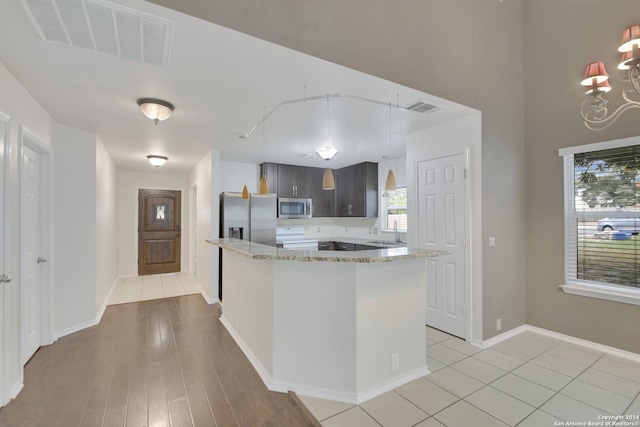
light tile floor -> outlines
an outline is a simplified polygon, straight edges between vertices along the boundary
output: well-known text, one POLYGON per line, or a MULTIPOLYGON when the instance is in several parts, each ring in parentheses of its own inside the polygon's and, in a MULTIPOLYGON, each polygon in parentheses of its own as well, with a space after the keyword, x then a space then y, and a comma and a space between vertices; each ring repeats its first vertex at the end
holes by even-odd
POLYGON ((483 351, 459 339, 427 326, 427 361, 431 374, 357 406, 303 396, 298 396, 323 426, 341 427, 368 426, 465 427, 504 426, 537 427, 557 426, 571 421, 607 425, 603 415, 630 416, 619 420, 617 425, 640 426, 640 363, 530 332, 525 332, 483 351))
POLYGON ((135 302, 200 293, 198 284, 194 276, 187 273, 179 272, 154 275, 137 276, 124 278, 120 278, 113 291, 109 300, 108 305, 112 305, 135 302))

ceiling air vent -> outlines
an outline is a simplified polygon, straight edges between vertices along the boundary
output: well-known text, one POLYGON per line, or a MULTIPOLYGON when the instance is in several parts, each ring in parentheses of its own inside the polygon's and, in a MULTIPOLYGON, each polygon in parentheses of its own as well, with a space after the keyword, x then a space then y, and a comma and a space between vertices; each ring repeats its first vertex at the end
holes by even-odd
POLYGON ((415 112, 423 114, 434 110, 438 108, 437 106, 420 101, 418 101, 404 107, 405 110, 415 111, 415 112))
POLYGON ((67 45, 82 49, 167 67, 174 22, 101 0, 20 0, 41 38, 46 41, 67 45))

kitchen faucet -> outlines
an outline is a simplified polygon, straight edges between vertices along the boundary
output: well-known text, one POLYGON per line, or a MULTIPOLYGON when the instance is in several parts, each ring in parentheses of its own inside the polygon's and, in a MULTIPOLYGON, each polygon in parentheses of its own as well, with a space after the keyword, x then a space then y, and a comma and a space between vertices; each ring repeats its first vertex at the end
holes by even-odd
POLYGON ((397 222, 398 221, 394 220, 394 228, 395 238, 395 242, 398 243, 402 242, 402 240, 401 236, 398 232, 398 227, 397 222))

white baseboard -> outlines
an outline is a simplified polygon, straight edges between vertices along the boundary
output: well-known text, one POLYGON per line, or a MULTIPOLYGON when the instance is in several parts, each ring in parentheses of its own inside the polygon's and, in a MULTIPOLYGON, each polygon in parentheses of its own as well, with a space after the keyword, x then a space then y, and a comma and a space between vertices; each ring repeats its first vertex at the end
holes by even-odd
POLYGON ((197 282, 196 281, 200 293, 207 303, 211 305, 220 302, 219 298, 211 298, 201 285, 197 282))
POLYGON ((574 337, 530 325, 525 325, 527 331, 529 331, 550 337, 566 341, 578 345, 589 348, 623 358, 640 363, 640 354, 635 353, 609 346, 574 337))
POLYGON ((248 359, 262 380, 268 390, 278 392, 286 393, 292 391, 300 395, 314 397, 328 400, 337 401, 358 405, 392 390, 429 374, 430 372, 427 366, 422 367, 409 372, 402 376, 394 379, 387 383, 376 387, 366 392, 360 393, 355 393, 345 392, 286 382, 274 381, 269 373, 252 352, 233 328, 223 314, 219 319, 248 359))
POLYGON ((22 381, 19 381, 13 385, 10 389, 10 399, 15 399, 21 391, 23 389, 24 385, 22 381))
POLYGON ((472 339, 470 342, 471 344, 483 349, 486 349, 509 339, 521 333, 526 331, 527 325, 522 325, 520 326, 484 341, 481 341, 472 339))
POLYGON ((525 324, 499 335, 483 341, 471 340, 470 343, 483 349, 489 348, 513 337, 523 332, 528 331, 536 333, 599 351, 636 362, 640 363, 640 354, 635 353, 609 346, 578 338, 545 329, 530 325, 525 324))
POLYGON ((258 359, 246 345, 242 339, 224 316, 222 314, 219 319, 248 359, 268 389, 272 391, 276 391, 287 392, 287 390, 273 389, 273 382, 269 373, 262 365, 258 359))
POLYGON ((54 342, 60 338, 67 335, 71 334, 95 325, 99 324, 105 311, 112 294, 118 283, 121 277, 117 277, 114 281, 108 294, 105 298, 103 302, 94 319, 90 321, 86 322, 64 329, 60 331, 54 331, 54 342))

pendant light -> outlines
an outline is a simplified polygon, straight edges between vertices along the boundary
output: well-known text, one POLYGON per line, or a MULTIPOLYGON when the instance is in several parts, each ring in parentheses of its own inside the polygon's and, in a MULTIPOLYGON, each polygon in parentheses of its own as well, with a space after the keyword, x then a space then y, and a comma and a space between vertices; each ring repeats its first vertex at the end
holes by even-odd
MULTIPOLYGON (((243 187, 242 191, 241 196, 243 200, 248 200, 249 198, 249 193, 247 185, 245 184, 243 187)), ((243 141, 243 147, 246 151, 246 139, 242 139, 243 141)))
MULTIPOLYGON (((322 186, 323 190, 335 190, 335 181, 333 173, 330 167, 326 167, 323 175, 322 186)), ((327 146, 330 147, 329 142, 330 144, 330 128, 329 105, 329 94, 327 94, 327 146)), ((331 156, 325 160, 330 160, 331 156)))
MULTIPOLYGON (((259 187, 259 194, 264 195, 269 193, 268 183, 265 173, 261 177, 259 187)), ((262 159, 264 164, 265 142, 265 137, 266 115, 266 105, 265 110, 263 118, 262 129, 262 159)))
MULTIPOLYGON (((388 192, 396 190, 397 186, 395 176, 391 168, 389 166, 387 177, 385 183, 385 193, 382 195, 388 196, 388 192)), ((391 155, 391 103, 389 103, 389 152, 386 158, 387 162, 386 162, 388 167, 388 162, 391 155)))

